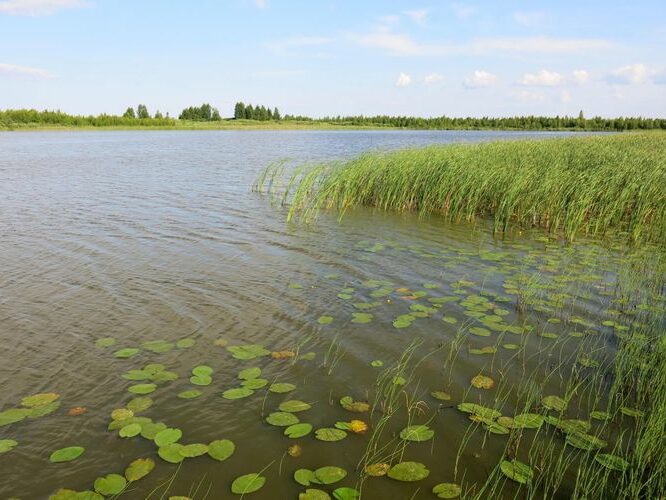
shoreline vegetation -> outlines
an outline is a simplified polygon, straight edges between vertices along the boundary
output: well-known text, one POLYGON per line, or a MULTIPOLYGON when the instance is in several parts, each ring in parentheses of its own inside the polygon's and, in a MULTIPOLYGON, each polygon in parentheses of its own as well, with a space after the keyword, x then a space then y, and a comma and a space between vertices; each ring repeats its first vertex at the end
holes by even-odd
POLYGON ((246 105, 240 101, 235 107, 233 118, 223 118, 217 109, 207 104, 187 108, 182 111, 178 119, 163 115, 157 110, 152 117, 144 105, 139 105, 136 111, 129 107, 123 115, 72 115, 59 111, 40 111, 32 109, 0 110, 0 131, 23 130, 64 130, 77 129, 104 130, 108 129, 133 130, 327 130, 352 129, 401 129, 424 130, 515 130, 538 131, 604 131, 613 132, 633 130, 666 130, 666 119, 632 117, 604 118, 600 117, 586 118, 582 112, 576 117, 562 116, 551 117, 539 116, 523 116, 498 118, 482 117, 455 118, 446 116, 427 118, 404 116, 342 116, 315 118, 281 114, 277 108, 271 111, 269 107, 246 105))
POLYGON ((356 207, 369 207, 392 211, 412 211, 424 216, 437 213, 452 222, 471 221, 480 216, 493 219, 495 233, 505 233, 514 228, 540 228, 571 240, 580 235, 601 238, 612 234, 633 243, 647 242, 666 244, 666 133, 632 133, 615 135, 540 139, 469 144, 441 145, 387 152, 371 152, 347 161, 302 166, 292 170, 280 164, 269 166, 258 178, 252 189, 271 195, 288 208, 288 220, 312 221, 320 210, 334 211, 341 219, 347 211, 356 207))

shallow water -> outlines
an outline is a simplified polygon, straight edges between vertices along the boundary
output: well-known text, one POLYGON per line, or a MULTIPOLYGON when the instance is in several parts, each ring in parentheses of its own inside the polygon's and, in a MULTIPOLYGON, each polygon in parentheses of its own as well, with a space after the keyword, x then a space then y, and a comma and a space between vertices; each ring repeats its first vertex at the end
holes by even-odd
MULTIPOLYGON (((530 136, 538 134, 478 132, 178 132, 73 132, 0 134, 0 345, 2 349, 0 411, 20 406, 22 397, 44 392, 59 393, 61 406, 49 415, 0 426, 0 439, 18 440, 16 448, 0 455, 0 497, 45 498, 60 488, 91 489, 96 477, 121 472, 136 458, 152 457, 158 466, 122 496, 142 499, 176 474, 167 495, 231 499, 230 486, 236 476, 262 470, 267 482, 254 498, 294 498, 304 489, 291 478, 295 469, 336 465, 349 472, 344 480, 324 490, 357 484, 356 468, 371 435, 350 435, 338 442, 321 442, 311 435, 293 441, 262 419, 283 401, 297 398, 313 405, 297 416, 317 429, 359 417, 372 424, 381 413, 349 413, 337 401, 344 396, 373 401, 376 376, 393 365, 413 340, 423 340, 414 357, 419 359, 445 344, 419 364, 405 389, 428 405, 414 420, 435 430, 434 440, 407 445, 403 459, 423 462, 431 470, 428 479, 406 484, 385 477, 366 480, 362 498, 430 498, 433 485, 443 482, 483 483, 502 456, 506 438, 476 430, 461 455, 457 478, 453 474, 462 436, 472 423, 454 407, 463 400, 491 404, 501 389, 470 389, 470 378, 482 372, 512 388, 530 371, 545 394, 561 394, 561 379, 547 377, 562 358, 593 338, 598 362, 614 350, 613 337, 601 323, 605 319, 622 254, 585 242, 567 246, 526 233, 502 240, 493 237, 488 224, 450 225, 441 220, 357 210, 339 222, 331 215, 322 215, 316 227, 287 226, 283 209, 248 188, 261 170, 271 162, 285 159, 301 162, 347 157, 371 149, 530 136), (155 443, 141 437, 122 438, 107 429, 112 409, 124 407, 134 396, 126 390, 135 383, 121 376, 130 369, 140 369, 150 363, 161 363, 180 378, 159 383, 150 408, 140 414, 183 430, 182 443, 203 443, 225 438, 235 441, 235 455, 222 463, 205 456, 186 459, 179 467, 160 460, 155 443), (264 378, 297 385, 290 394, 271 394, 262 389, 241 400, 222 399, 222 391, 239 386, 238 371, 261 366, 264 378), (469 311, 492 315, 500 309, 502 324, 532 328, 523 334, 490 332, 488 338, 465 333, 454 366, 443 365, 457 332, 479 325, 469 311), (219 339, 231 345, 260 344, 269 351, 315 352, 314 359, 234 359, 219 339), (393 321, 412 307, 433 307, 432 297, 457 297, 404 328, 394 328, 393 321), (527 311, 517 310, 516 276, 532 276, 538 286, 527 311), (48 456, 56 449, 75 445, 87 448, 83 456, 69 463, 51 464, 48 456), (199 364, 213 367, 212 384, 200 387, 189 383, 190 371, 199 364), (167 352, 155 353, 140 344, 161 340, 174 343, 187 337, 196 340, 192 348, 164 347, 167 352), (124 347, 139 347, 139 353, 126 360, 113 355, 124 347), (189 401, 176 396, 189 388, 202 390, 203 396, 189 401), (435 389, 451 393, 452 401, 437 401, 428 394, 435 389), (469 354, 469 348, 497 346, 497 354, 469 354), (372 313, 370 323, 351 323, 354 312, 372 313), (303 454, 296 458, 284 454, 297 441, 303 454), (96 340, 113 336, 114 346, 96 347, 96 340), (519 357, 501 344, 524 344, 519 357), (371 310, 359 311, 353 304, 377 302, 371 310), (83 415, 69 416, 69 408, 86 407, 83 415), (331 325, 318 324, 321 315, 333 316, 331 325), (565 307, 555 307, 554 294, 570 294, 560 297, 565 307), (556 339, 539 336, 545 331, 559 335, 556 339), (372 360, 384 361, 384 367, 369 366, 372 360)), ((396 433, 406 425, 406 412, 399 412, 388 426, 396 433)), ((506 416, 521 412, 507 395, 502 409, 506 416)), ((511 497, 518 487, 506 483, 504 493, 511 497)))

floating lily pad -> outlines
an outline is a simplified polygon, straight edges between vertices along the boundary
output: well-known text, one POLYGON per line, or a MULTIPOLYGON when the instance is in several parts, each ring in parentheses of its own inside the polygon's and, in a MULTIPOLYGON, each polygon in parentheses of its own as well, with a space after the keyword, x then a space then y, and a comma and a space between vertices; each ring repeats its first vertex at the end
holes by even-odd
POLYGON ((455 498, 459 497, 462 491, 461 487, 455 483, 441 483, 432 488, 432 492, 439 498, 448 499, 455 498))
POLYGON ((403 429, 400 434, 401 439, 409 441, 420 442, 430 440, 434 436, 435 432, 426 425, 413 425, 403 429))
POLYGON ((368 323, 372 321, 374 316, 372 314, 368 313, 364 313, 354 312, 356 313, 352 313, 352 318, 351 322, 354 323, 363 324, 368 323))
POLYGON ((110 496, 119 494, 125 489, 127 482, 125 478, 118 474, 109 474, 106 476, 98 478, 94 481, 94 490, 105 496, 110 496))
POLYGON ((50 455, 49 460, 54 463, 68 462, 74 460, 83 454, 85 450, 83 447, 75 446, 67 447, 55 451, 50 455))
POLYGON ((354 488, 348 487, 342 487, 336 488, 333 492, 333 498, 336 500, 355 500, 360 498, 360 492, 354 488))
POLYGON ((242 475, 234 480, 231 487, 232 493, 243 495, 257 491, 263 487, 266 482, 266 478, 256 473, 252 473, 250 474, 242 475))
POLYGON ((215 440, 208 444, 208 455, 212 458, 219 461, 223 461, 230 457, 234 453, 235 449, 235 445, 232 441, 225 439, 220 440, 215 440))
POLYGON ((492 334, 491 333, 488 329, 480 327, 473 327, 469 329, 469 332, 474 335, 484 337, 488 337, 492 334))
POLYGON ((636 418, 642 417, 646 414, 642 411, 634 408, 625 407, 621 407, 620 412, 624 415, 636 418))
POLYGON ((26 407, 33 408, 45 406, 53 402, 58 399, 61 395, 54 393, 41 393, 26 397, 21 400, 21 404, 26 407))
POLYGON ((265 387, 268 383, 268 379, 257 378, 256 378, 248 380, 244 380, 241 384, 243 387, 255 390, 265 387))
POLYGON ((130 358, 134 356, 139 353, 139 349, 137 348, 124 348, 115 352, 114 355, 116 358, 125 359, 130 358))
POLYGON ((611 419, 611 417, 610 413, 602 411, 593 411, 590 413, 590 417, 594 419, 599 420, 605 421, 611 419))
POLYGON ((208 375, 194 375, 190 377, 190 381, 193 385, 202 386, 207 386, 211 384, 212 382, 212 378, 208 375))
POLYGON ((145 396, 147 397, 138 397, 133 399, 127 404, 127 408, 135 413, 138 413, 146 410, 152 406, 154 402, 152 398, 145 396))
POLYGON ((501 412, 497 410, 493 409, 474 403, 460 403, 457 407, 461 412, 469 413, 493 420, 501 416, 501 412))
POLYGON ((327 466, 316 469, 314 472, 314 483, 326 485, 335 483, 342 480, 348 474, 345 470, 339 467, 333 466, 327 466))
POLYGON ((275 412, 268 415, 265 421, 271 425, 283 427, 287 427, 299 423, 299 418, 292 413, 282 412, 275 412))
POLYGON ((313 470, 307 469, 302 468, 298 469, 294 472, 294 480, 303 486, 309 486, 314 481, 315 477, 313 470))
POLYGON ((154 440, 155 444, 159 447, 163 447, 176 442, 181 439, 182 435, 182 431, 177 428, 166 428, 156 434, 154 440))
POLYGON ((298 423, 290 426, 285 429, 284 434, 285 435, 293 439, 303 437, 309 434, 312 430, 312 425, 308 423, 298 423))
POLYGON ((266 350, 263 346, 254 344, 247 344, 249 345, 231 346, 227 347, 227 350, 232 353, 232 356, 237 359, 246 360, 250 360, 258 357, 270 355, 270 351, 266 350))
POLYGON ((325 491, 317 489, 313 489, 309 488, 305 492, 299 493, 298 500, 329 500, 332 498, 325 491))
POLYGON ((451 395, 445 392, 441 391, 434 391, 430 393, 432 397, 441 401, 446 401, 451 400, 451 395))
POLYGON ((116 339, 112 337, 104 337, 106 338, 101 338, 96 341, 95 344, 98 347, 103 348, 110 347, 116 344, 116 339))
POLYGON ((305 411, 311 408, 311 405, 305 402, 297 400, 289 400, 280 404, 279 407, 280 411, 285 412, 294 413, 298 412, 305 411))
POLYGON ((130 463, 126 469, 124 474, 126 479, 131 482, 141 479, 150 473, 155 467, 155 463, 152 459, 148 458, 139 458, 130 463))
POLYGON ((384 364, 384 362, 380 360, 374 360, 369 364, 373 367, 382 367, 384 364))
POLYGON ((132 423, 128 425, 121 428, 119 432, 120 437, 126 438, 133 437, 139 435, 142 429, 141 425, 137 423, 132 423))
POLYGON ((524 428, 533 429, 541 427, 544 421, 544 417, 542 415, 533 413, 527 413, 523 414, 517 415, 513 418, 514 422, 514 428, 524 428))
POLYGON ((147 384, 136 384, 129 387, 128 391, 134 394, 147 394, 151 393, 155 391, 158 385, 151 383, 147 384))
POLYGON ((343 408, 348 411, 356 413, 362 413, 370 411, 370 406, 367 402, 363 402, 355 401, 350 396, 346 396, 340 399, 340 403, 343 408))
POLYGON ((226 390, 221 396, 226 399, 233 400, 244 398, 254 394, 254 391, 248 388, 244 387, 236 388, 226 390))
POLYGON ((248 380, 255 379, 261 376, 262 370, 258 367, 254 367, 250 368, 247 368, 239 372, 238 378, 242 380, 248 380))
POLYGON ((134 416, 134 412, 131 410, 127 408, 116 408, 118 409, 114 409, 111 413, 111 416, 112 420, 119 420, 117 421, 124 420, 130 418, 134 416))
POLYGON ((154 440, 155 436, 161 431, 167 429, 167 427, 164 423, 158 422, 160 423, 154 423, 150 422, 141 424, 142 429, 141 432, 141 436, 145 438, 145 439, 154 440))
POLYGON ((14 408, 0 412, 0 426, 8 425, 14 423, 18 422, 24 419, 30 415, 31 410, 26 408, 14 408))
POLYGON ((554 410, 561 412, 565 410, 567 406, 567 402, 559 396, 553 395, 543 397, 542 402, 543 406, 549 409, 554 410))
POLYGON ((158 447, 158 455, 164 460, 170 463, 176 464, 182 462, 184 458, 180 451, 183 446, 178 443, 173 443, 163 446, 158 447))
POLYGON ((603 466, 609 469, 622 472, 626 471, 629 466, 628 461, 618 456, 611 454, 598 454, 593 458, 599 463, 603 466))
POLYGON ((315 437, 322 441, 332 442, 341 440, 347 437, 347 433, 342 430, 334 428, 320 428, 315 431, 315 437))
POLYGON ((200 456, 205 454, 209 451, 207 445, 198 443, 183 445, 179 450, 180 454, 187 458, 191 458, 200 456))
POLYGON ((194 389, 195 390, 187 390, 180 393, 177 396, 182 399, 192 399, 200 397, 203 393, 202 391, 194 389))
POLYGON ((430 472, 424 464, 418 462, 406 461, 397 464, 390 468, 387 474, 391 479, 408 482, 418 481, 427 478, 430 472))
POLYGON ((367 475, 374 477, 379 477, 383 476, 387 474, 391 467, 388 463, 376 463, 374 464, 370 464, 365 466, 364 470, 367 475))
POLYGON ((18 445, 18 442, 14 440, 10 439, 4 439, 0 440, 0 454, 5 453, 11 450, 16 446, 18 445))
POLYGON ((481 375, 477 375, 471 379, 471 385, 477 388, 484 389, 490 389, 494 387, 495 383, 493 379, 487 376, 481 375))
POLYGON ((607 445, 607 442, 593 435, 581 433, 572 433, 567 435, 565 442, 569 445, 583 450, 590 451, 601 449, 607 445))
POLYGON ((268 388, 269 392, 278 393, 285 393, 293 391, 297 387, 293 384, 289 383, 274 383, 268 388))
POLYGON ((104 497, 96 492, 87 490, 79 492, 73 490, 62 488, 53 495, 49 497, 49 500, 104 500, 104 497))
POLYGON ((212 376, 213 372, 213 370, 210 366, 204 365, 199 365, 192 369, 192 374, 196 376, 202 377, 208 376, 208 377, 212 376))
POLYGON ((322 325, 326 325, 330 324, 333 321, 334 317, 325 315, 318 318, 318 323, 322 325))
POLYGON ((162 340, 158 340, 156 341, 151 341, 141 344, 141 347, 152 352, 157 353, 163 353, 171 351, 174 347, 173 343, 162 340))
POLYGON ((508 478, 521 484, 526 484, 530 483, 533 477, 533 472, 530 466, 514 459, 510 461, 505 460, 501 462, 500 467, 501 470, 508 478))
POLYGON ((195 339, 189 338, 184 338, 176 342, 176 347, 181 348, 188 348, 193 347, 196 343, 195 339))

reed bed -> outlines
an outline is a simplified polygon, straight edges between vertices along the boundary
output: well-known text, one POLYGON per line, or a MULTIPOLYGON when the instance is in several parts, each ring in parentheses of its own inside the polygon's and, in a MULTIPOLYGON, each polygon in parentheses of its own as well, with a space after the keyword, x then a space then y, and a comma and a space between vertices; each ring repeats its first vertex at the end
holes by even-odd
POLYGON ((395 152, 372 152, 344 162, 305 166, 291 171, 283 165, 270 166, 255 183, 254 190, 271 193, 289 207, 288 219, 312 220, 320 210, 336 210, 341 218, 348 210, 361 206, 398 211, 414 211, 422 215, 439 214, 451 221, 472 221, 479 217, 491 217, 496 232, 505 232, 514 227, 539 227, 573 240, 579 234, 597 237, 619 232, 632 242, 666 242, 666 134, 657 132, 449 145, 407 149, 395 152))

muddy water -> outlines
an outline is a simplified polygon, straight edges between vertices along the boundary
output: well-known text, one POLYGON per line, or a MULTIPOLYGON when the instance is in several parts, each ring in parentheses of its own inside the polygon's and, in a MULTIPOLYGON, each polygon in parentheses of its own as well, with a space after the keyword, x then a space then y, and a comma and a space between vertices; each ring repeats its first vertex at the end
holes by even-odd
MULTIPOLYGON (((358 418, 375 424, 383 412, 351 414, 337 402, 344 396, 373 403, 377 377, 393 366, 414 340, 420 342, 406 371, 405 394, 423 402, 410 418, 435 430, 434 439, 406 446, 400 459, 423 462, 430 470, 429 477, 413 484, 375 477, 363 482, 363 498, 430 498, 434 484, 453 481, 471 488, 484 482, 502 456, 507 437, 475 430, 461 449, 463 437, 473 423, 454 406, 465 400, 500 406, 506 416, 524 411, 515 404, 516 389, 529 373, 541 394, 561 394, 564 381, 548 376, 586 341, 600 362, 615 346, 600 322, 608 320, 609 296, 624 258, 617 253, 586 242, 570 246, 519 233, 504 241, 493 238, 487 224, 451 226, 440 220, 359 210, 341 221, 323 215, 316 227, 286 226, 284 210, 248 189, 260 170, 271 162, 285 159, 300 162, 346 157, 368 150, 440 143, 522 137, 531 134, 464 132, 64 132, 0 134, 0 411, 21 407, 21 398, 38 393, 57 393, 61 405, 50 414, 0 426, 0 439, 15 439, 19 445, 0 456, 0 497, 46 498, 60 488, 91 490, 96 477, 122 472, 134 458, 153 457, 156 470, 127 488, 124 499, 184 495, 196 498, 233 498, 229 486, 238 475, 262 471, 268 482, 253 498, 294 498, 305 489, 292 479, 295 469, 336 465, 349 473, 339 484, 319 487, 331 493, 338 486, 357 486, 358 466, 373 432, 324 443, 312 434, 294 441, 263 419, 284 400, 299 399, 313 406, 297 416, 317 429, 358 418), (136 397, 123 373, 158 362, 179 378, 157 383, 152 406, 139 414, 183 431, 182 443, 203 443, 226 438, 237 444, 234 455, 222 463, 205 456, 185 459, 179 467, 161 460, 153 442, 140 436, 125 438, 107 429, 112 411, 136 397), (240 386, 238 371, 257 365, 264 379, 295 384, 293 393, 275 394, 260 388, 244 399, 223 399, 223 391, 240 386), (280 360, 267 355, 250 360, 236 360, 226 347, 255 343, 270 351, 293 351, 297 357, 280 360), (85 446, 85 454, 70 463, 49 463, 49 454, 66 446, 85 446), (468 333, 487 315, 521 332, 489 330, 487 337, 468 333), (191 370, 201 364, 213 368, 211 385, 199 386, 190 383, 191 370), (483 372, 499 384, 489 391, 470 387, 470 378, 483 372), (411 312, 423 312, 404 328, 394 327, 395 318, 411 312), (122 348, 139 348, 139 353, 125 360, 114 355, 122 348), (202 390, 200 398, 185 400, 177 394, 190 389, 202 390), (452 400, 439 402, 429 394, 434 390, 447 391, 452 400), (285 453, 294 442, 303 448, 299 458, 285 453), (373 315, 367 323, 352 322, 358 312, 373 315), (112 337, 116 344, 98 348, 97 340, 112 337), (495 354, 471 354, 482 347, 495 347, 495 354), (67 412, 81 406, 87 411, 74 417, 67 412), (332 316, 331 324, 319 324, 320 316, 332 316), (503 344, 521 345, 517 353, 503 344)), ((389 442, 408 422, 404 408, 390 420, 381 442, 389 442)), ((505 484, 506 496, 517 492, 515 484, 505 484)))

